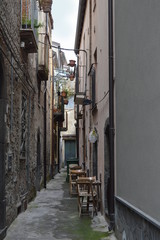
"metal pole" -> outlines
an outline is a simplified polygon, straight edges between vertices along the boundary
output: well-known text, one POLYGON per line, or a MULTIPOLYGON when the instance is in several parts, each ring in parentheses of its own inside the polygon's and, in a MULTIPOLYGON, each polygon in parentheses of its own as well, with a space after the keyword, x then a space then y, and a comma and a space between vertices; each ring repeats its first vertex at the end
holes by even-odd
POLYGON ((47 84, 45 80, 45 85, 44 100, 44 188, 46 188, 46 119, 47 121, 46 116, 46 94, 47 90, 46 87, 47 89, 47 84))
POLYGON ((114 229, 115 223, 114 201, 114 97, 113 74, 113 29, 113 0, 108 0, 108 18, 109 40, 109 129, 110 149, 110 183, 109 190, 110 188, 109 201, 109 207, 110 225, 110 229, 114 229))

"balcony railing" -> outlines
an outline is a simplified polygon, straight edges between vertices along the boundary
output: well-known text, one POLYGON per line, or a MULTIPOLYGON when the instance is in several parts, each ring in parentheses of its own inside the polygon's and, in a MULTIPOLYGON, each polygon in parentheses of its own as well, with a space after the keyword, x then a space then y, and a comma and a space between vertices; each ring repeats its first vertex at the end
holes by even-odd
POLYGON ((39 35, 39 43, 38 47, 39 45, 38 58, 38 75, 41 81, 46 81, 48 80, 49 66, 49 44, 47 36, 41 35, 39 35))
POLYGON ((54 106, 54 120, 59 122, 63 122, 64 120, 64 106, 63 97, 59 96, 58 104, 55 108, 54 106))
POLYGON ((24 43, 22 44, 21 44, 28 53, 36 53, 38 48, 37 44, 38 34, 38 30, 37 30, 40 26, 38 23, 38 10, 36 0, 21 0, 21 27, 20 31, 21 43, 24 43))
POLYGON ((39 20, 39 21, 43 23, 43 26, 39 29, 39 33, 38 40, 39 40, 38 47, 39 51, 38 52, 38 75, 41 80, 44 81, 48 80, 49 64, 49 51, 51 40, 51 27, 50 28, 47 26, 51 26, 51 19, 52 20, 49 16, 49 14, 46 14, 41 11, 38 16, 39 20))

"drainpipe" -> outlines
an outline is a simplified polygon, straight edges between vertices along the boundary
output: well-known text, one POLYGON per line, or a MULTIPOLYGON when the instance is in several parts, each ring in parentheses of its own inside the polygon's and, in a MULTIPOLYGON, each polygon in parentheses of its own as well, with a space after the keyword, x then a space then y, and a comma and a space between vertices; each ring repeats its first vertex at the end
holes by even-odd
POLYGON ((114 195, 114 99, 113 72, 114 72, 113 69, 113 0, 108 0, 108 25, 109 45, 109 137, 110 147, 109 145, 110 151, 110 173, 109 196, 109 211, 110 223, 110 227, 109 225, 110 230, 114 229, 115 223, 114 195))
MULTIPOLYGON (((76 138, 77 152, 77 157, 79 160, 79 121, 78 117, 79 109, 79 105, 77 105, 77 114, 76 119, 77 117, 76 132, 76 138)), ((78 93, 79 91, 79 56, 77 53, 77 63, 76 76, 75 89, 75 93, 78 93)))
POLYGON ((44 100, 44 188, 46 188, 46 96, 47 88, 46 90, 47 86, 46 82, 45 80, 45 85, 44 100))
MULTIPOLYGON (((46 108, 47 92, 47 83, 45 80, 45 84, 44 99, 44 188, 46 188, 46 140, 47 132, 46 134, 47 128, 46 123, 47 119, 47 115, 46 110, 47 112, 46 108)), ((47 33, 47 12, 46 14, 46 35, 47 33)))
POLYGON ((52 89, 51 93, 52 97, 51 106, 51 112, 52 110, 51 114, 52 120, 51 127, 52 125, 51 132, 51 136, 52 142, 51 147, 52 151, 50 152, 52 152, 51 159, 51 177, 54 178, 55 171, 55 167, 54 152, 54 69, 53 58, 54 56, 52 51, 52 77, 51 75, 52 83, 52 89))
MULTIPOLYGON (((90 25, 89 24, 90 28, 89 26, 90 31, 89 38, 89 47, 90 51, 89 56, 89 66, 91 66, 92 58, 92 0, 90 0, 90 25)), ((91 143, 89 143, 89 170, 90 172, 89 174, 90 176, 93 171, 92 170, 92 150, 91 143)), ((92 110, 90 107, 89 116, 89 132, 91 131, 92 125, 92 110)), ((90 98, 92 101, 92 80, 90 75, 90 98)))
POLYGON ((60 130, 59 121, 58 124, 58 173, 60 173, 60 130))
MULTIPOLYGON (((76 128, 77 126, 76 130, 77 138, 76 137, 77 141, 77 157, 79 160, 79 121, 78 117, 79 109, 79 105, 77 105, 77 124, 76 128)), ((77 64, 76 79, 76 93, 79 92, 79 55, 77 55, 77 64)))

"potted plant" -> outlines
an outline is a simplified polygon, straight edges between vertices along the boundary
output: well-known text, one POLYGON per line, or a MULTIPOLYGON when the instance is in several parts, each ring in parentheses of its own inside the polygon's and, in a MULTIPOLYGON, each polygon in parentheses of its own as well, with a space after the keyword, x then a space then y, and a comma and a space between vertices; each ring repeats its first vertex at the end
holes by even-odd
POLYGON ((69 66, 74 67, 75 66, 75 62, 77 61, 74 60, 69 60, 69 66))
POLYGON ((68 103, 68 99, 66 98, 65 97, 63 101, 66 106, 68 103))
POLYGON ((61 93, 62 98, 63 97, 67 97, 67 89, 63 89, 61 93))
POLYGON ((69 77, 71 81, 73 81, 75 77, 73 73, 71 73, 69 77))

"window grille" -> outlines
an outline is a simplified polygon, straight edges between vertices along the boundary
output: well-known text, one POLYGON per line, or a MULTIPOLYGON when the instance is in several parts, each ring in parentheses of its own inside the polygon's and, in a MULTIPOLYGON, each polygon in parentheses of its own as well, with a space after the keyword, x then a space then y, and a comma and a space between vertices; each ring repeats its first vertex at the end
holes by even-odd
POLYGON ((26 157, 26 148, 27 132, 27 100, 26 96, 24 92, 22 92, 22 103, 21 118, 21 140, 20 153, 21 157, 26 157))
POLYGON ((96 75, 95 68, 92 68, 91 72, 92 84, 92 110, 95 106, 96 100, 95 102, 96 98, 96 75))

